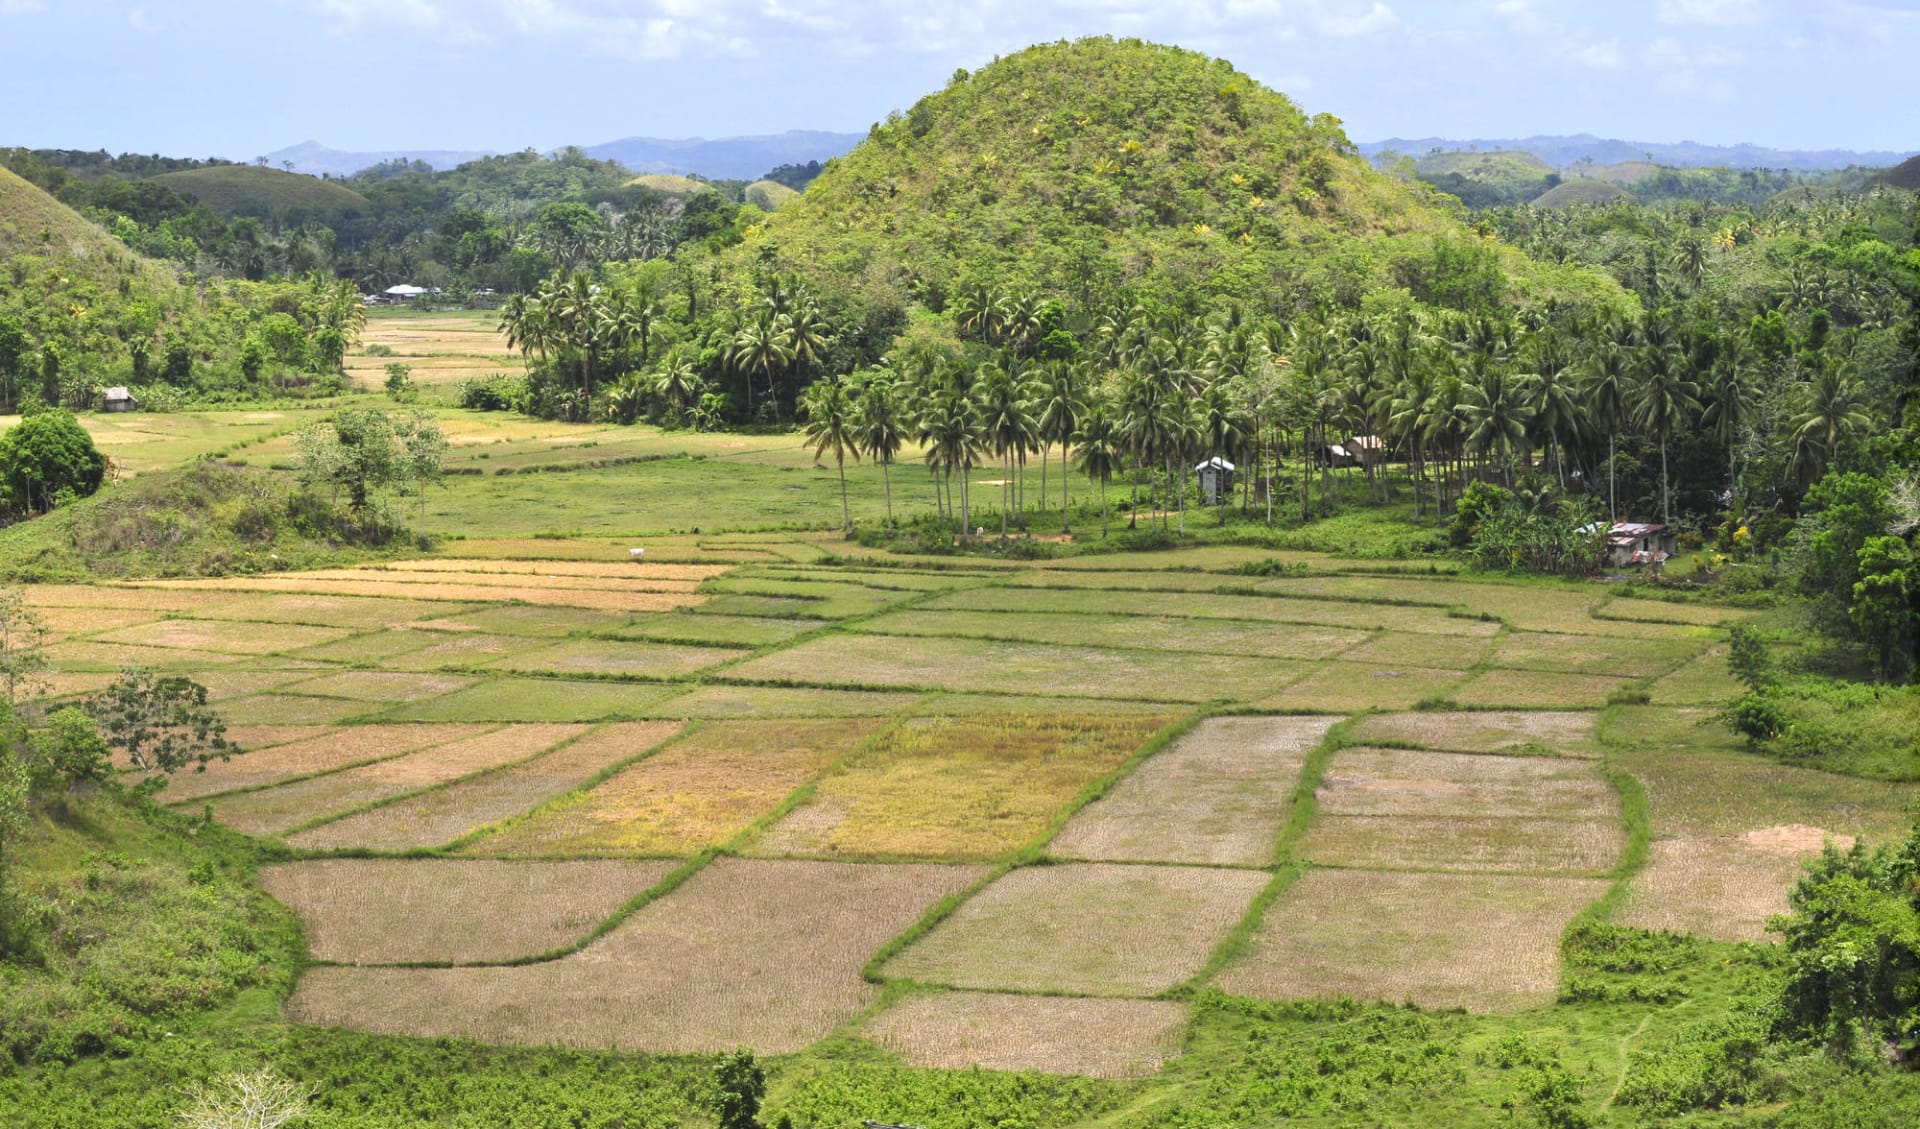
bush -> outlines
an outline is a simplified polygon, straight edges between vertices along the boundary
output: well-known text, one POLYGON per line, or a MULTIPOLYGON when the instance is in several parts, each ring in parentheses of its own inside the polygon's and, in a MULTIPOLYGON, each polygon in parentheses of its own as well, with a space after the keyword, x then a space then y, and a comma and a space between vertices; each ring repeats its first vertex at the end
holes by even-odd
POLYGON ((1758 750, 1767 743, 1779 737, 1787 730, 1789 715, 1776 698, 1764 693, 1749 693, 1735 700, 1722 715, 1729 727, 1746 738, 1750 749, 1758 750))
POLYGON ((483 411, 524 411, 527 393, 526 382, 522 378, 496 374, 482 379, 461 381, 456 386, 456 401, 461 408, 483 411))
POLYGON ((0 510, 29 515, 48 511, 65 501, 94 495, 105 479, 106 461, 76 417, 67 410, 49 410, 30 416, 0 437, 0 510))

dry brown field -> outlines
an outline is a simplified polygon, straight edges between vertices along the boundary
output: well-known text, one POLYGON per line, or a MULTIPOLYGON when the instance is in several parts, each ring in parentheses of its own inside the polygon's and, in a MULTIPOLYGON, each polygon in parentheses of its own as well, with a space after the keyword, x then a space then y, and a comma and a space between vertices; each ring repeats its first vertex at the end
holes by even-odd
POLYGON ((1322 668, 1254 704, 1261 709, 1342 712, 1369 709, 1406 709, 1433 697, 1445 695, 1466 676, 1461 670, 1379 666, 1340 661, 1326 664, 1322 668))
POLYGON ((1563 710, 1572 709, 1596 709, 1606 705, 1612 695, 1632 685, 1632 680, 1624 677, 1500 669, 1490 669, 1473 676, 1446 695, 1462 706, 1518 709, 1535 708, 1563 710))
POLYGON ((1560 756, 1600 756, 1596 715, 1585 712, 1512 711, 1475 711, 1471 712, 1413 712, 1370 715, 1358 720, 1351 734, 1359 742, 1382 742, 1469 753, 1496 753, 1504 750, 1543 747, 1560 756))
POLYGON ((1337 718, 1210 718, 1137 768, 1104 796, 1075 815, 1048 846, 1048 853, 1063 858, 1124 862, 1161 862, 1251 866, 1271 864, 1303 761, 1337 718))
POLYGON ((212 761, 203 771, 176 773, 160 796, 164 802, 176 804, 242 788, 286 782, 292 779, 346 768, 485 733, 494 726, 467 723, 419 725, 368 725, 329 730, 319 737, 233 756, 225 761, 212 761))
POLYGON ((396 1034, 463 1037, 491 1042, 667 1053, 705 1053, 750 1046, 764 1054, 798 1051, 826 1036, 873 1004, 881 991, 861 978, 861 967, 881 945, 916 921, 932 904, 978 880, 980 868, 720 859, 577 954, 553 962, 506 968, 416 969, 316 968, 303 978, 287 1009, 294 1020, 396 1034))
POLYGON ((1267 999, 1326 999, 1342 997, 1482 1012, 1517 1010, 1552 1002, 1559 983, 1559 937, 1573 916, 1604 893, 1608 883, 1596 880, 1312 869, 1300 877, 1268 910, 1246 956, 1216 978, 1215 984, 1227 992, 1267 999))
POLYGON ((529 673, 636 675, 663 678, 684 675, 744 657, 750 651, 711 647, 590 639, 575 639, 524 650, 486 664, 491 668, 529 673))
POLYGON ((1210 868, 1075 863, 1014 869, 960 906, 951 916, 887 963, 884 972, 890 977, 971 989, 1066 993, 1093 996, 1151 996, 1170 989, 1199 972, 1214 949, 1271 879, 1266 872, 1210 868))
POLYGON ((621 907, 662 880, 673 864, 659 861, 558 861, 325 859, 274 865, 261 872, 264 888, 300 915, 313 960, 341 964, 457 963, 464 964, 513 961, 546 954, 579 942, 621 907))

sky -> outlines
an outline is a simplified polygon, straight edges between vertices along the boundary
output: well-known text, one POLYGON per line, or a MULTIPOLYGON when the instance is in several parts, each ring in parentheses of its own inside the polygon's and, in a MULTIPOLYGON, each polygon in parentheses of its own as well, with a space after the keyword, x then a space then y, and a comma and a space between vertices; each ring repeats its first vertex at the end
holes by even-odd
POLYGON ((142 0, 0 0, 0 144, 249 159, 311 138, 340 149, 543 149, 636 136, 711 137, 810 129, 856 132, 944 83, 957 67, 976 68, 1031 43, 1090 35, 1135 36, 1217 54, 1306 107, 1342 118, 1355 141, 1402 137, 1495 138, 1582 133, 1639 141, 1890 150, 1920 149, 1920 0, 1173 0, 342 0, 142 0))

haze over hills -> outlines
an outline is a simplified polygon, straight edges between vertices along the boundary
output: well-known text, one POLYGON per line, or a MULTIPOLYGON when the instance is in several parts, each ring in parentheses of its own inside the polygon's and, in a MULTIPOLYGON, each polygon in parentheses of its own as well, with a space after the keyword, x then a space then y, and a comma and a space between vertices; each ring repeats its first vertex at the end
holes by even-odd
POLYGON ((1602 165, 1645 160, 1674 167, 1710 167, 1786 169, 1800 171, 1819 171, 1858 167, 1888 167, 1914 155, 1916 151, 1788 150, 1743 143, 1723 147, 1695 142, 1659 143, 1600 138, 1590 134, 1540 135, 1522 139, 1495 139, 1397 138, 1357 143, 1361 153, 1371 157, 1389 149, 1418 159, 1434 151, 1519 151, 1529 153, 1559 168, 1589 159, 1602 165))
MULTIPOLYGON (((864 135, 800 130, 768 135, 673 139, 633 137, 582 147, 584 152, 595 159, 616 161, 637 174, 653 173, 696 174, 711 179, 754 180, 780 165, 823 161, 851 150, 864 135)), ((374 165, 396 160, 423 161, 437 170, 445 170, 492 154, 480 151, 437 150, 343 151, 310 140, 266 155, 269 165, 281 169, 290 161, 294 172, 346 178, 374 165)))

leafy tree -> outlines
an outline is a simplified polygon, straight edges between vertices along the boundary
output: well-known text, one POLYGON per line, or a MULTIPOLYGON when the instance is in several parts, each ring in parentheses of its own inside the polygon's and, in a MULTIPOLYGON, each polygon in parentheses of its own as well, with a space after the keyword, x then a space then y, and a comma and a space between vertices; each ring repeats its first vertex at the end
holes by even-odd
POLYGON ((1860 552, 1870 539, 1884 535, 1894 515, 1886 483, 1872 476, 1856 473, 1834 473, 1822 478, 1807 494, 1801 527, 1806 533, 1806 560, 1801 579, 1802 587, 1831 606, 1845 607, 1859 578, 1860 552))
POLYGON ((33 415, 0 436, 0 508, 26 514, 49 511, 66 499, 85 497, 97 492, 105 478, 106 460, 72 412, 54 409, 33 415))
POLYGON ((446 438, 429 415, 418 411, 397 417, 373 408, 351 408, 339 411, 330 419, 303 429, 296 438, 299 478, 308 485, 328 485, 335 491, 346 490, 350 510, 363 517, 372 513, 377 498, 383 493, 419 494, 442 477, 446 438))
POLYGON ((765 1072, 750 1051, 742 1049, 725 1056, 716 1069, 716 1088, 713 1100, 713 1109, 720 1129, 760 1129, 759 1113, 766 1089, 765 1072))
POLYGON ((1791 914, 1771 926, 1782 935, 1788 959, 1788 979, 1782 995, 1782 1024, 1792 1032, 1817 1036, 1836 1052, 1879 1051, 1888 1044, 1905 1056, 1920 1050, 1920 852, 1920 826, 1902 844, 1869 851, 1861 844, 1844 853, 1830 846, 1790 895, 1791 914))
POLYGON ((1904 678, 1912 663, 1916 629, 1915 596, 1920 589, 1914 582, 1914 556, 1904 540, 1896 537, 1876 537, 1867 540, 1858 551, 1857 580, 1853 585, 1849 615, 1856 629, 1875 653, 1882 677, 1891 680, 1904 678))
POLYGON ((411 377, 411 367, 403 362, 392 362, 385 366, 386 376, 383 386, 389 398, 400 403, 410 403, 418 398, 418 389, 411 377))
POLYGON ((151 779, 191 765, 201 772, 209 760, 229 758, 235 747, 225 739, 225 724, 209 705, 205 687, 182 676, 161 676, 136 667, 126 671, 104 691, 88 699, 84 708, 97 722, 107 743, 125 754, 134 767, 151 779))

